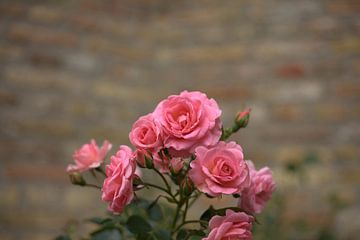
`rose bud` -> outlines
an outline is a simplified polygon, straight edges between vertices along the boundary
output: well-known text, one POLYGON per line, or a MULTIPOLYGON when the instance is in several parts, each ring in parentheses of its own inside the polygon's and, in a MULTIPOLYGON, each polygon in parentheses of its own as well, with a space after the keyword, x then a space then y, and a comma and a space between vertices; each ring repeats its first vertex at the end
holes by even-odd
POLYGON ((180 191, 183 196, 190 196, 194 190, 194 186, 191 180, 187 177, 185 177, 181 183, 180 186, 180 191))
POLYGON ((153 160, 151 154, 151 153, 144 149, 137 149, 134 154, 135 159, 139 167, 145 168, 149 168, 149 169, 153 168, 153 160))
POLYGON ((76 185, 85 186, 86 184, 86 182, 82 176, 79 172, 70 172, 69 175, 70 180, 72 184, 76 185))
POLYGON ((240 112, 236 115, 235 122, 235 123, 238 129, 239 128, 245 128, 248 124, 250 116, 251 109, 249 108, 245 110, 241 112, 240 112))
POLYGON ((184 165, 184 162, 182 158, 172 158, 170 161, 170 172, 174 175, 178 175, 182 169, 184 165))

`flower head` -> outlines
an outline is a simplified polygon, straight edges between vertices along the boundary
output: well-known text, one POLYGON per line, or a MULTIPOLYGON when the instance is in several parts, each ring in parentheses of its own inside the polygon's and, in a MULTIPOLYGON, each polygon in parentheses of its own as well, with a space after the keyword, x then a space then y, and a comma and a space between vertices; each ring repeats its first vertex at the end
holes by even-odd
POLYGON ((75 164, 69 164, 67 168, 67 172, 83 172, 89 169, 95 168, 99 167, 104 160, 106 156, 106 155, 111 148, 112 146, 109 141, 105 140, 101 148, 98 147, 95 140, 93 139, 87 144, 85 144, 79 149, 74 152, 73 157, 75 164))
POLYGON ((198 147, 195 151, 196 159, 190 163, 191 169, 189 172, 189 176, 199 190, 208 194, 214 197, 219 196, 222 194, 232 194, 240 191, 249 186, 250 181, 249 176, 249 171, 248 167, 243 159, 242 147, 234 142, 225 143, 221 141, 215 146, 210 148, 202 147, 198 147))
POLYGON ((273 179, 271 170, 267 167, 262 168, 257 172, 254 165, 251 161, 246 161, 250 169, 251 183, 249 187, 244 189, 241 193, 241 197, 239 201, 238 205, 246 211, 253 213, 259 213, 264 209, 265 205, 270 198, 276 187, 273 179))
POLYGON ((128 146, 122 145, 119 150, 115 155, 111 157, 111 163, 106 166, 106 175, 107 177, 104 181, 102 189, 102 200, 109 202, 108 209, 115 214, 118 214, 122 212, 125 206, 129 204, 132 200, 134 195, 133 190, 133 178, 138 176, 135 175, 136 165, 133 155, 132 150, 128 146))
POLYGON ((253 217, 243 212, 235 212, 232 210, 228 209, 225 216, 215 216, 210 220, 209 224, 210 232, 208 236, 202 240, 232 240, 230 239, 251 240, 252 238, 252 233, 251 231, 252 227, 252 223, 255 219, 253 217))

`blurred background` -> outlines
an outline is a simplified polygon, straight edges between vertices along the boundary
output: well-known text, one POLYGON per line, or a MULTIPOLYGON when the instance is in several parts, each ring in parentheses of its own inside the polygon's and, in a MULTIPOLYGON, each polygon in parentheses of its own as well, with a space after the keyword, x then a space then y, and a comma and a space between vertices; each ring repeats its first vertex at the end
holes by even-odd
POLYGON ((157 0, 59 0, 35 1, 0 0, 0 240, 22 239, 33 240, 51 239, 59 233, 69 220, 78 221, 105 212, 106 207, 96 190, 72 186, 65 171, 74 150, 94 137, 100 143, 106 138, 114 144, 113 154, 119 144, 129 144, 128 134, 134 121, 140 116, 152 111, 160 100, 184 90, 199 90, 216 99, 223 110, 223 123, 229 127, 235 113, 247 106, 253 109, 249 126, 232 138, 243 146, 246 158, 254 161, 258 167, 272 166, 279 189, 266 210, 260 217, 261 225, 257 226, 255 239, 358 239, 360 232, 360 69, 359 0, 227 0, 223 1, 157 0))

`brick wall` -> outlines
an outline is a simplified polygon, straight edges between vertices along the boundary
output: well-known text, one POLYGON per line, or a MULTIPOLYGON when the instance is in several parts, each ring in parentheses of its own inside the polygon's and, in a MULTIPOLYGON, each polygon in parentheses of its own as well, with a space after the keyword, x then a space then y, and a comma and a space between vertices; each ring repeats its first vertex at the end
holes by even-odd
POLYGON ((223 110, 225 123, 230 124, 234 113, 246 106, 253 108, 251 125, 234 138, 244 147, 246 156, 261 165, 274 167, 281 206, 276 217, 278 229, 268 230, 282 239, 330 239, 320 237, 331 236, 336 239, 354 239, 359 235, 360 197, 360 162, 360 90, 359 71, 360 67, 359 4, 357 0, 234 0, 218 1, 140 0, 134 1, 96 0, 30 1, 0 0, 0 239, 49 239, 59 233, 67 219, 83 219, 105 210, 96 190, 71 187, 63 170, 71 160, 72 151, 93 137, 101 141, 106 138, 116 145, 128 143, 127 135, 132 123, 141 115, 152 111, 158 101, 183 89, 204 91, 211 97, 216 98, 223 110), (288 171, 295 167, 300 170, 295 173, 288 171))

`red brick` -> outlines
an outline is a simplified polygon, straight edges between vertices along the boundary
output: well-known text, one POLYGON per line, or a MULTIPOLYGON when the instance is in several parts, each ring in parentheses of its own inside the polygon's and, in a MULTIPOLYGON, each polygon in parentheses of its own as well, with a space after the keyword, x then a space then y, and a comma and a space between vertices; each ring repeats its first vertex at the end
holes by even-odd
POLYGON ((300 78, 304 76, 305 75, 305 71, 303 66, 298 64, 290 64, 286 65, 283 65, 276 69, 276 74, 281 77, 288 78, 300 78))

